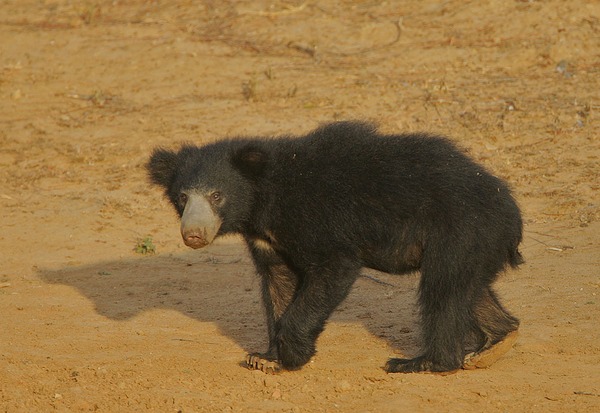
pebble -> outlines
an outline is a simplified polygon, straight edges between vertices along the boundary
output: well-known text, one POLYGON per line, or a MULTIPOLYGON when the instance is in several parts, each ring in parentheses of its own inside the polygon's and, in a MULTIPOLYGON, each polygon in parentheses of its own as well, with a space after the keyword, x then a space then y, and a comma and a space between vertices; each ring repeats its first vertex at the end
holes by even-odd
POLYGON ((351 385, 348 381, 343 380, 343 381, 338 382, 335 388, 337 392, 343 392, 351 390, 352 386, 351 385))

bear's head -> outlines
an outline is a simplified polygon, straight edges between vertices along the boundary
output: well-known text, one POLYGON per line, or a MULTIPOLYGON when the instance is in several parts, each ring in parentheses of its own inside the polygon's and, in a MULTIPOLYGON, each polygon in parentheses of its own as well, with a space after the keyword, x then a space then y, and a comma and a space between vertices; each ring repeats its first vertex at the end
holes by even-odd
POLYGON ((232 140, 219 142, 200 147, 192 145, 184 145, 177 152, 161 148, 155 149, 146 166, 151 182, 163 188, 167 197, 173 205, 181 218, 181 234, 186 245, 192 248, 201 248, 209 244, 219 235, 242 232, 251 221, 252 210, 256 199, 256 184, 263 174, 268 160, 266 152, 260 148, 260 144, 242 140, 232 140))

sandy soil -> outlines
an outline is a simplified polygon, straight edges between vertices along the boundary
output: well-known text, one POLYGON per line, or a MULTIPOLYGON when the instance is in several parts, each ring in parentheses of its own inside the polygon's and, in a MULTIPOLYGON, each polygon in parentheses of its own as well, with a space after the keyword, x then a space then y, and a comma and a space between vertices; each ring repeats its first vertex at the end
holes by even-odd
POLYGON ((459 411, 464 412, 600 412, 600 159, 600 4, 596 1, 330 1, 134 1, 0 0, 0 412, 88 411, 331 412, 459 411), (333 119, 364 119, 378 122, 385 132, 428 131, 450 135, 475 158, 510 182, 523 209, 526 225, 522 250, 528 262, 518 271, 509 271, 496 285, 506 304, 523 322, 516 347, 488 369, 461 371, 452 375, 387 375, 381 368, 390 355, 415 355, 419 348, 414 292, 419 276, 361 278, 347 301, 337 311, 319 341, 317 357, 301 371, 270 376, 241 367, 247 352, 264 349, 266 337, 256 277, 245 249, 236 238, 226 239, 202 251, 188 251, 179 238, 177 219, 158 190, 149 187, 142 167, 154 145, 175 146, 182 141, 207 142, 229 135, 300 133, 333 119), (136 253, 138 241, 151 236, 156 254, 136 253))

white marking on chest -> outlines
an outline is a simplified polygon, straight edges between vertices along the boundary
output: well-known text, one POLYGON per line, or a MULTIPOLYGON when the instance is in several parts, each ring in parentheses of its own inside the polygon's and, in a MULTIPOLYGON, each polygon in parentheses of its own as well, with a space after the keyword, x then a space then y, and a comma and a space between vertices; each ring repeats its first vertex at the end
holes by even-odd
POLYGON ((260 250, 266 251, 268 252, 272 252, 273 250, 271 243, 263 239, 258 238, 254 239, 253 238, 253 243, 254 247, 260 250))
POLYGON ((271 231, 267 231, 264 238, 255 238, 252 240, 255 248, 268 252, 274 252, 274 246, 276 245, 276 241, 271 231))

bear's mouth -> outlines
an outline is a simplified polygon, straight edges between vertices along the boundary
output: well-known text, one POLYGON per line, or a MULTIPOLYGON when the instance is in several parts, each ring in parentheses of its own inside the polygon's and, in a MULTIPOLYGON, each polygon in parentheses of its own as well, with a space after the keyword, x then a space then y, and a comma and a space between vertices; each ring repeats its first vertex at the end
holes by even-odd
POLYGON ((210 243, 206 238, 206 237, 194 231, 188 231, 187 233, 183 233, 182 236, 185 245, 194 249, 198 249, 204 247, 210 243))

